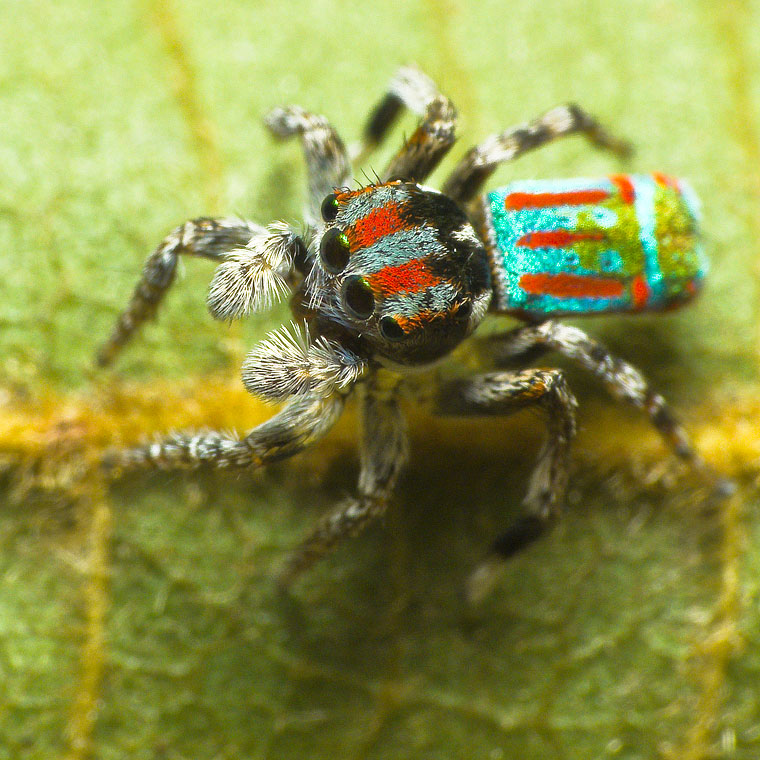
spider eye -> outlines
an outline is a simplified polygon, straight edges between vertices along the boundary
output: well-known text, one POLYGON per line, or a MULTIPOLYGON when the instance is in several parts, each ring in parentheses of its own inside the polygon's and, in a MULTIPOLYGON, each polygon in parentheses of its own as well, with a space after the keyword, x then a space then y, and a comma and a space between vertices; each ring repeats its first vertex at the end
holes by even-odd
POLYGON ((336 218, 339 206, 336 194, 333 193, 326 196, 322 202, 321 207, 321 214, 324 221, 328 222, 332 221, 336 218))
POLYGON ((339 228, 333 227, 325 232, 320 243, 320 256, 323 266, 329 273, 336 274, 343 270, 349 261, 350 245, 348 238, 339 228))
POLYGON ((342 298, 344 305, 351 315, 362 320, 368 319, 372 315, 375 305, 373 293, 368 283, 362 277, 357 275, 348 278, 343 287, 342 298))
POLYGON ((396 342, 401 340, 405 337, 405 333, 397 321, 397 320, 389 316, 385 316, 380 320, 379 325, 381 335, 388 341, 396 342))

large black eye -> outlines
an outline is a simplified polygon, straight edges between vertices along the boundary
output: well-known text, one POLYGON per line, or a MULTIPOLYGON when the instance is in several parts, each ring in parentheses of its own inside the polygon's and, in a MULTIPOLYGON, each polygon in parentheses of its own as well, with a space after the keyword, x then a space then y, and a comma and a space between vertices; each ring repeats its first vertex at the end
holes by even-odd
POLYGON ((402 340, 405 336, 405 333, 394 317, 386 316, 380 320, 379 325, 381 335, 386 339, 394 342, 402 340))
POLYGON ((333 227, 325 232, 320 243, 320 254, 321 260, 325 269, 332 274, 336 274, 343 270, 349 261, 350 245, 349 241, 345 234, 337 227, 333 227))
POLYGON ((328 222, 332 221, 336 218, 339 206, 336 194, 333 193, 326 196, 322 202, 321 207, 321 214, 324 221, 328 222))
POLYGON ((352 316, 362 320, 368 319, 372 315, 375 306, 373 293, 368 283, 359 275, 349 277, 343 285, 342 294, 343 303, 352 316))

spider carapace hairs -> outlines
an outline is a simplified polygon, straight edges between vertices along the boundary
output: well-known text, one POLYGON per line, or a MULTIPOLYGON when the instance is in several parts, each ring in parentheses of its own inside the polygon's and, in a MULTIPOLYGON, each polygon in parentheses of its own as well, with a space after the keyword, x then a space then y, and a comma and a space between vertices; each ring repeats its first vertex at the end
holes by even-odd
POLYGON ((293 455, 321 438, 338 418, 350 393, 360 392, 362 428, 358 491, 321 520, 286 562, 280 581, 286 585, 346 537, 355 535, 384 512, 407 455, 405 425, 398 403, 409 378, 447 355, 474 331, 489 312, 517 317, 523 325, 479 340, 495 371, 440 383, 433 393, 436 413, 504 415, 531 405, 544 411, 548 432, 524 498, 523 513, 493 543, 489 557, 470 577, 469 595, 480 598, 490 586, 500 563, 541 535, 562 510, 576 403, 561 370, 528 368, 529 363, 547 350, 562 353, 599 377, 614 396, 643 410, 674 453, 712 478, 665 402, 634 367, 613 355, 579 329, 557 321, 562 316, 669 309, 688 301, 698 290, 706 269, 696 229, 696 203, 687 185, 664 175, 615 175, 599 180, 523 181, 480 196, 480 189, 498 165, 561 137, 580 132, 596 146, 624 156, 630 148, 575 105, 560 106, 529 123, 490 137, 466 153, 438 192, 422 184, 455 142, 456 108, 420 70, 401 68, 367 121, 362 142, 349 152, 326 119, 293 106, 273 110, 265 122, 278 137, 300 136, 308 170, 309 199, 304 227, 297 232, 281 221, 264 227, 237 218, 197 219, 174 229, 150 256, 130 302, 97 359, 107 366, 145 320, 152 317, 174 278, 179 255, 200 256, 218 262, 207 302, 212 316, 227 321, 269 307, 275 298, 292 291, 293 323, 267 336, 245 359, 242 381, 252 394, 285 405, 276 415, 241 438, 219 432, 175 433, 144 446, 109 451, 103 464, 115 475, 131 468, 256 467, 293 455), (421 116, 421 122, 374 184, 349 190, 351 158, 361 161, 380 143, 404 106, 421 116))

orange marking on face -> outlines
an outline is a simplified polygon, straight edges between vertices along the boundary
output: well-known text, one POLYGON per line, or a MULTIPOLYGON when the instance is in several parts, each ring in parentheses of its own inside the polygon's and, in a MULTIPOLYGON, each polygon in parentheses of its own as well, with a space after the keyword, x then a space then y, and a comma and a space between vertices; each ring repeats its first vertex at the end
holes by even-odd
POLYGON ((399 315, 394 317, 396 322, 403 331, 404 333, 408 333, 413 329, 418 326, 419 322, 418 318, 410 318, 399 315))
POLYGON ((417 258, 396 266, 386 267, 367 277, 369 284, 376 295, 387 297, 399 292, 414 293, 437 284, 441 281, 428 268, 424 258, 417 258))
POLYGON ((622 296, 624 291, 622 283, 616 279, 604 278, 598 278, 561 273, 556 275, 539 273, 527 273, 520 276, 519 285, 525 292, 540 295, 549 295, 561 298, 582 298, 586 297, 599 298, 614 298, 622 296))
POLYGON ((344 203, 356 197, 364 194, 373 192, 380 187, 403 184, 401 180, 394 180, 392 181, 380 184, 371 184, 360 188, 356 190, 344 190, 340 191, 336 190, 336 197, 339 203, 344 203))
POLYGON ((350 242, 352 251, 372 245, 377 240, 382 237, 412 226, 402 219, 399 213, 401 207, 396 203, 390 203, 374 209, 344 230, 350 242))
POLYGON ((414 330, 422 327, 444 317, 446 315, 426 309, 421 311, 417 314, 411 317, 407 317, 399 315, 393 317, 406 334, 414 330))
POLYGON ((376 188, 372 185, 369 185, 357 190, 336 192, 336 198, 340 204, 345 203, 354 198, 365 193, 370 192, 376 188))

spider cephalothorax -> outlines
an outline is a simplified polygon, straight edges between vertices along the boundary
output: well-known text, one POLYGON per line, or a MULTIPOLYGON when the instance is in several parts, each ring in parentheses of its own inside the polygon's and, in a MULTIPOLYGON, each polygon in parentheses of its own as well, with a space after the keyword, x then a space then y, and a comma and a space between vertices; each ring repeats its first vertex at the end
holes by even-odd
POLYGON ((294 454, 323 436, 339 416, 350 392, 360 389, 362 422, 361 467, 358 490, 321 521, 292 556, 281 578, 288 583, 347 536, 354 535, 385 510, 407 452, 405 427, 398 400, 409 372, 444 357, 476 328, 488 310, 525 320, 524 326, 479 341, 497 370, 435 387, 435 376, 429 380, 435 411, 441 414, 505 414, 532 405, 545 411, 548 431, 524 501, 525 513, 493 542, 491 557, 471 576, 470 595, 479 596, 493 580, 493 567, 538 537, 562 509, 576 404, 560 370, 527 368, 526 363, 547 351, 558 351, 598 376, 613 395, 645 411, 672 450, 702 472, 709 472, 660 395, 653 392, 640 372, 579 330, 556 321, 555 316, 660 310, 680 305, 696 293, 706 271, 696 234, 696 212, 686 187, 662 174, 518 183, 476 198, 483 184, 499 164, 565 135, 581 133, 597 146, 625 155, 629 148, 574 104, 555 108, 534 121, 489 138, 466 154, 438 192, 421 185, 454 143, 455 107, 419 69, 402 67, 370 117, 356 155, 364 157, 382 140, 404 104, 423 118, 375 184, 353 190, 345 189, 351 171, 348 151, 326 119, 293 106, 273 110, 266 124, 277 137, 301 136, 308 169, 309 191, 305 233, 279 222, 264 227, 239 219, 196 219, 174 230, 148 259, 139 285, 98 360, 107 365, 144 320, 152 316, 173 280, 180 254, 210 258, 218 264, 207 302, 213 317, 228 321, 265 308, 290 289, 294 324, 269 335, 250 352, 243 366, 243 381, 252 394, 286 404, 276 415, 241 438, 221 432, 180 433, 144 446, 109 453, 106 464, 116 473, 132 467, 256 467, 294 454))
POLYGON ((325 225, 315 240, 315 260, 306 282, 305 297, 325 328, 332 321, 358 336, 369 351, 396 365, 423 364, 440 358, 471 333, 484 316, 491 298, 490 275, 483 246, 463 211, 455 203, 438 192, 412 183, 396 181, 349 191, 341 191, 328 195, 321 206, 325 225))

